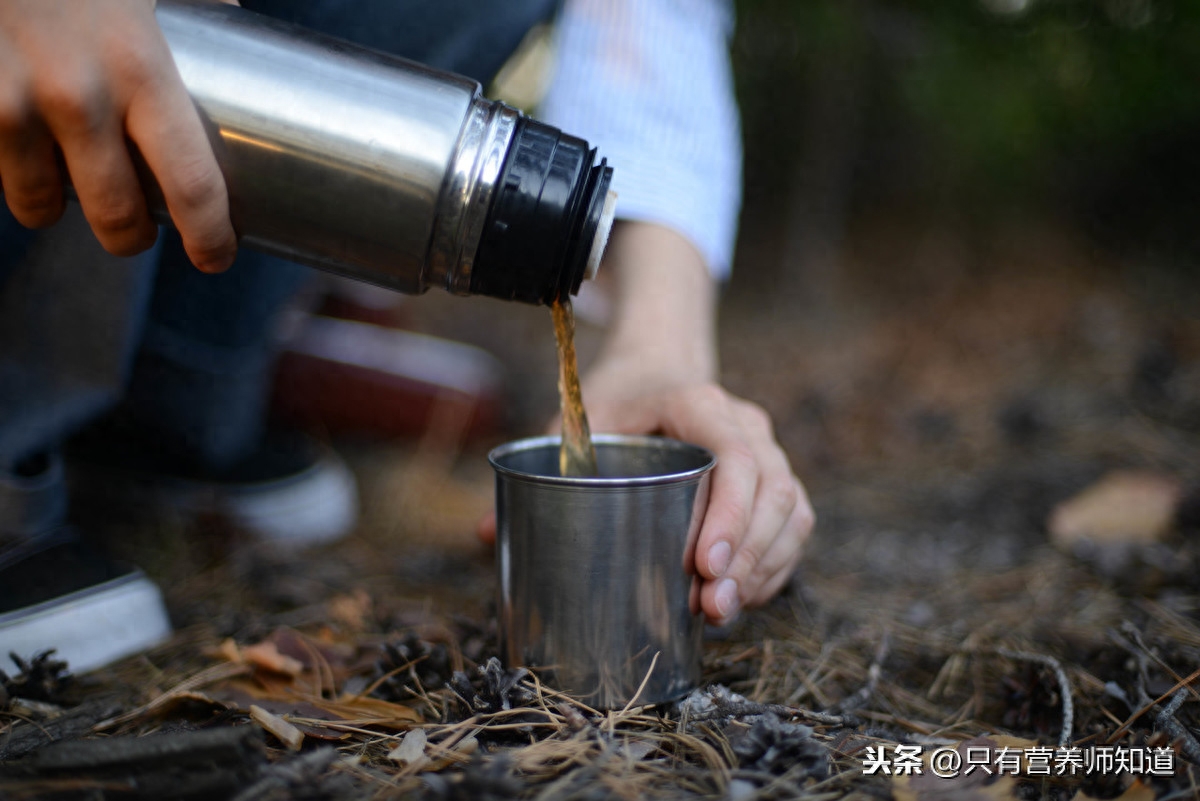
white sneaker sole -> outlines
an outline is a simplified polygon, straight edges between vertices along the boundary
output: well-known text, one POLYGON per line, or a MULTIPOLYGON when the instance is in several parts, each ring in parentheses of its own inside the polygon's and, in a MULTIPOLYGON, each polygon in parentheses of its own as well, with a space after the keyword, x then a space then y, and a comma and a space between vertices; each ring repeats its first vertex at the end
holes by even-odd
POLYGON ((102 496, 108 504, 119 498, 125 506, 179 516, 184 520, 211 517, 221 520, 258 542, 300 548, 328 543, 346 536, 356 525, 359 513, 357 483, 349 467, 332 451, 322 450, 316 462, 298 473, 275 480, 237 484, 204 483, 181 479, 158 482, 122 473, 117 479, 86 463, 76 468, 73 486, 86 488, 94 496, 102 496))
POLYGON ((0 654, 6 662, 10 652, 27 659, 39 653, 54 648, 58 658, 65 660, 73 673, 83 673, 102 667, 122 658, 150 648, 168 639, 172 632, 160 591, 142 572, 136 572, 33 606, 0 615, 0 654))
POLYGON ((301 547, 313 546, 334 541, 343 537, 353 529, 358 519, 358 502, 357 485, 353 474, 340 458, 326 454, 313 466, 284 485, 272 487, 269 492, 250 487, 225 493, 221 500, 221 513, 237 527, 254 534, 262 542, 301 547))

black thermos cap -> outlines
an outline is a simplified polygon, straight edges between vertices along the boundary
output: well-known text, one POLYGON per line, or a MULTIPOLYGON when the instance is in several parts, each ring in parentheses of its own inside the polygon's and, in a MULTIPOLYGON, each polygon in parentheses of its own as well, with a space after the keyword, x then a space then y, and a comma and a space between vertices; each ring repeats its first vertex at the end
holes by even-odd
POLYGON ((470 293, 545 305, 579 292, 613 173, 603 159, 595 165, 596 152, 583 140, 532 119, 522 118, 518 123, 497 183, 471 274, 470 293))

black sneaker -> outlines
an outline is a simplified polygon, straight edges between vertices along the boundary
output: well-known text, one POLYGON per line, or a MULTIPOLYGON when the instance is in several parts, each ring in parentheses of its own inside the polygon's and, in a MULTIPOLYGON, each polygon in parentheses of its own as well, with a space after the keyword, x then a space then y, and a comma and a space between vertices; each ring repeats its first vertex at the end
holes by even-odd
POLYGON ((0 549, 0 655, 14 653, 27 661, 51 648, 77 673, 90 671, 153 646, 171 637, 171 627, 159 588, 138 569, 114 563, 79 541, 69 529, 63 528, 37 538, 12 542, 0 549))
POLYGON ((329 542, 345 536, 358 521, 357 483, 348 467, 330 448, 295 430, 269 432, 256 452, 223 472, 202 472, 187 469, 147 445, 109 435, 85 436, 72 444, 68 457, 73 496, 88 508, 120 506, 152 514, 161 510, 188 518, 218 519, 262 542, 301 547, 329 542))

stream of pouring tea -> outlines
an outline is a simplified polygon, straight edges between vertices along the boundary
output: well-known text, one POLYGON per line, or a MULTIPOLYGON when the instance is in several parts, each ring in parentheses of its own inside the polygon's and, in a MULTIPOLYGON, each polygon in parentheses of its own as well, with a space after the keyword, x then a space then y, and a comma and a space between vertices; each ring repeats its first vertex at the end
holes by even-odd
POLYGON ((598 476, 596 456, 585 411, 583 407, 574 340, 574 323, 573 308, 569 298, 553 302, 552 310, 558 355, 559 373, 558 386, 559 390, 562 422, 562 440, 559 456, 560 476, 598 476))

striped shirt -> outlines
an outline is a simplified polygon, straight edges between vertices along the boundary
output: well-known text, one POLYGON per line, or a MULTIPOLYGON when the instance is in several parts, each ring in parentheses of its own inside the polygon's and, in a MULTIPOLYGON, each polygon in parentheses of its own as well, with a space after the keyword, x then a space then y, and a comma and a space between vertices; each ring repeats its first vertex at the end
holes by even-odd
POLYGON ((741 197, 741 136, 727 46, 734 25, 731 5, 723 0, 567 0, 557 28, 556 69, 537 116, 592 143, 614 168, 613 188, 619 195, 617 218, 663 224, 681 233, 697 247, 715 278, 727 278, 731 264, 741 197))

